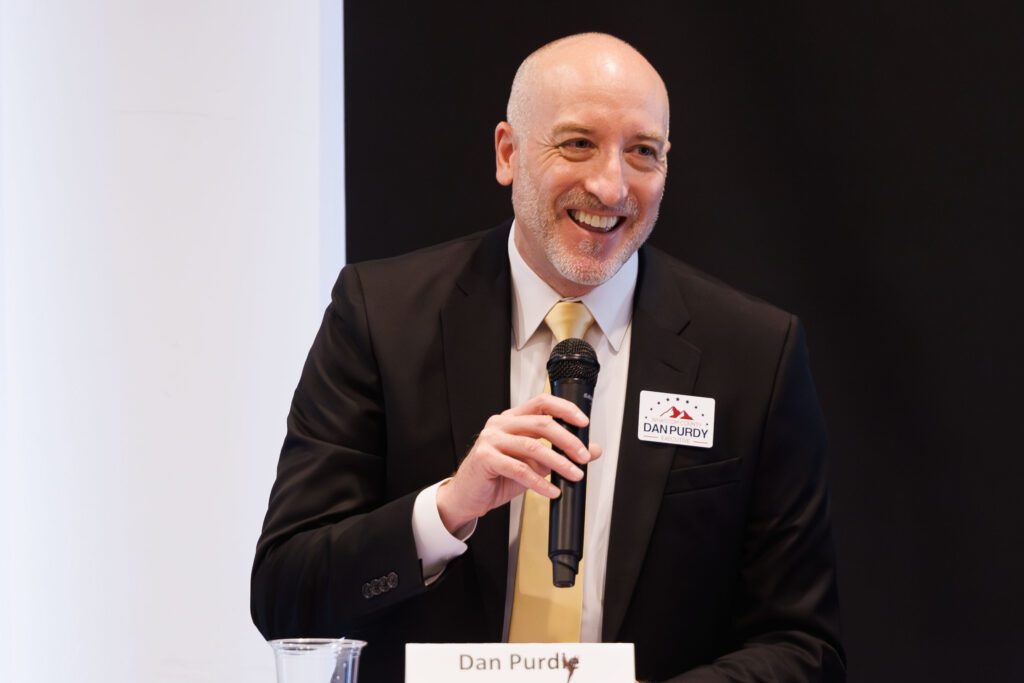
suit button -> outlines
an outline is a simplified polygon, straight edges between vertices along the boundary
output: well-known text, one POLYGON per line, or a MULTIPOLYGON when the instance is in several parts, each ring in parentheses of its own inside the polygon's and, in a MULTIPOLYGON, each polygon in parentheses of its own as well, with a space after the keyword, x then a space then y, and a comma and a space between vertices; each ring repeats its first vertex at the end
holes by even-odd
POLYGON ((370 582, 372 596, 376 596, 380 595, 381 591, 379 581, 379 579, 375 579, 370 582))
POLYGON ((391 572, 386 576, 387 584, 389 589, 395 589, 398 585, 398 576, 396 572, 391 572))
POLYGON ((364 583, 362 586, 362 594, 364 598, 368 599, 372 597, 371 587, 369 583, 364 583))

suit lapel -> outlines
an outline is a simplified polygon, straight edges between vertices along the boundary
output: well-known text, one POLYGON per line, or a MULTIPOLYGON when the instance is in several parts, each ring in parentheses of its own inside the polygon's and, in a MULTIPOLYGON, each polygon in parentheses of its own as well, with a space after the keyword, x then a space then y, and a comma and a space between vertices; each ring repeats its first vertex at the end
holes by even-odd
MULTIPOLYGON (((507 251, 508 224, 486 235, 471 260, 456 281, 456 286, 442 310, 441 317, 445 367, 455 457, 453 468, 457 467, 489 417, 508 408, 510 399, 509 374, 511 335, 511 285, 507 251)), ((487 615, 489 634, 481 634, 484 639, 501 640, 506 587, 508 545, 509 509, 506 504, 482 517, 469 544, 487 615)))
POLYGON ((689 321, 689 314, 664 256, 648 247, 641 251, 640 273, 632 322, 630 357, 610 533, 602 629, 602 639, 607 642, 616 640, 637 581, 662 499, 662 495, 676 446, 642 441, 637 438, 637 431, 640 391, 648 390, 687 394, 692 392, 700 360, 700 351, 680 336, 689 321))

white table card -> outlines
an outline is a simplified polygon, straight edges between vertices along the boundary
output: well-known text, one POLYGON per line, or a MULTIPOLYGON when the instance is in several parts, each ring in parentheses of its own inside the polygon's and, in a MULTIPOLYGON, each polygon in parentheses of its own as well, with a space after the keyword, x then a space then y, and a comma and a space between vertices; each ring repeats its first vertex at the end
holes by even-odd
POLYGON ((569 643, 541 644, 495 643, 431 644, 409 643, 406 648, 405 683, 506 683, 519 682, 542 683, 635 683, 634 650, 632 643, 569 643))

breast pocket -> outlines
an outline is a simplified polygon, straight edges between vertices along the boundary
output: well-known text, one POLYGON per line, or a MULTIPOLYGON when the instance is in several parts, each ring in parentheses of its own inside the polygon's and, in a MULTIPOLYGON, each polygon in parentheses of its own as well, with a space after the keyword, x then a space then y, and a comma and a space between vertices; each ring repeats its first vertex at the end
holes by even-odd
POLYGON ((742 458, 737 457, 729 459, 702 464, 681 466, 671 469, 668 476, 664 494, 668 495, 721 486, 739 481, 741 472, 742 458))

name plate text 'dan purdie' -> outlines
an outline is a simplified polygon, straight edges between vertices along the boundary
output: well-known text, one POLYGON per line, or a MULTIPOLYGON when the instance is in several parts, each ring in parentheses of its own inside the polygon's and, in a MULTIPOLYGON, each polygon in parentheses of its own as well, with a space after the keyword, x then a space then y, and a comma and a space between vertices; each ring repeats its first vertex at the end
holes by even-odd
POLYGON ((634 650, 632 643, 574 643, 540 644, 498 643, 430 644, 408 643, 406 649, 405 683, 635 683, 634 650))

